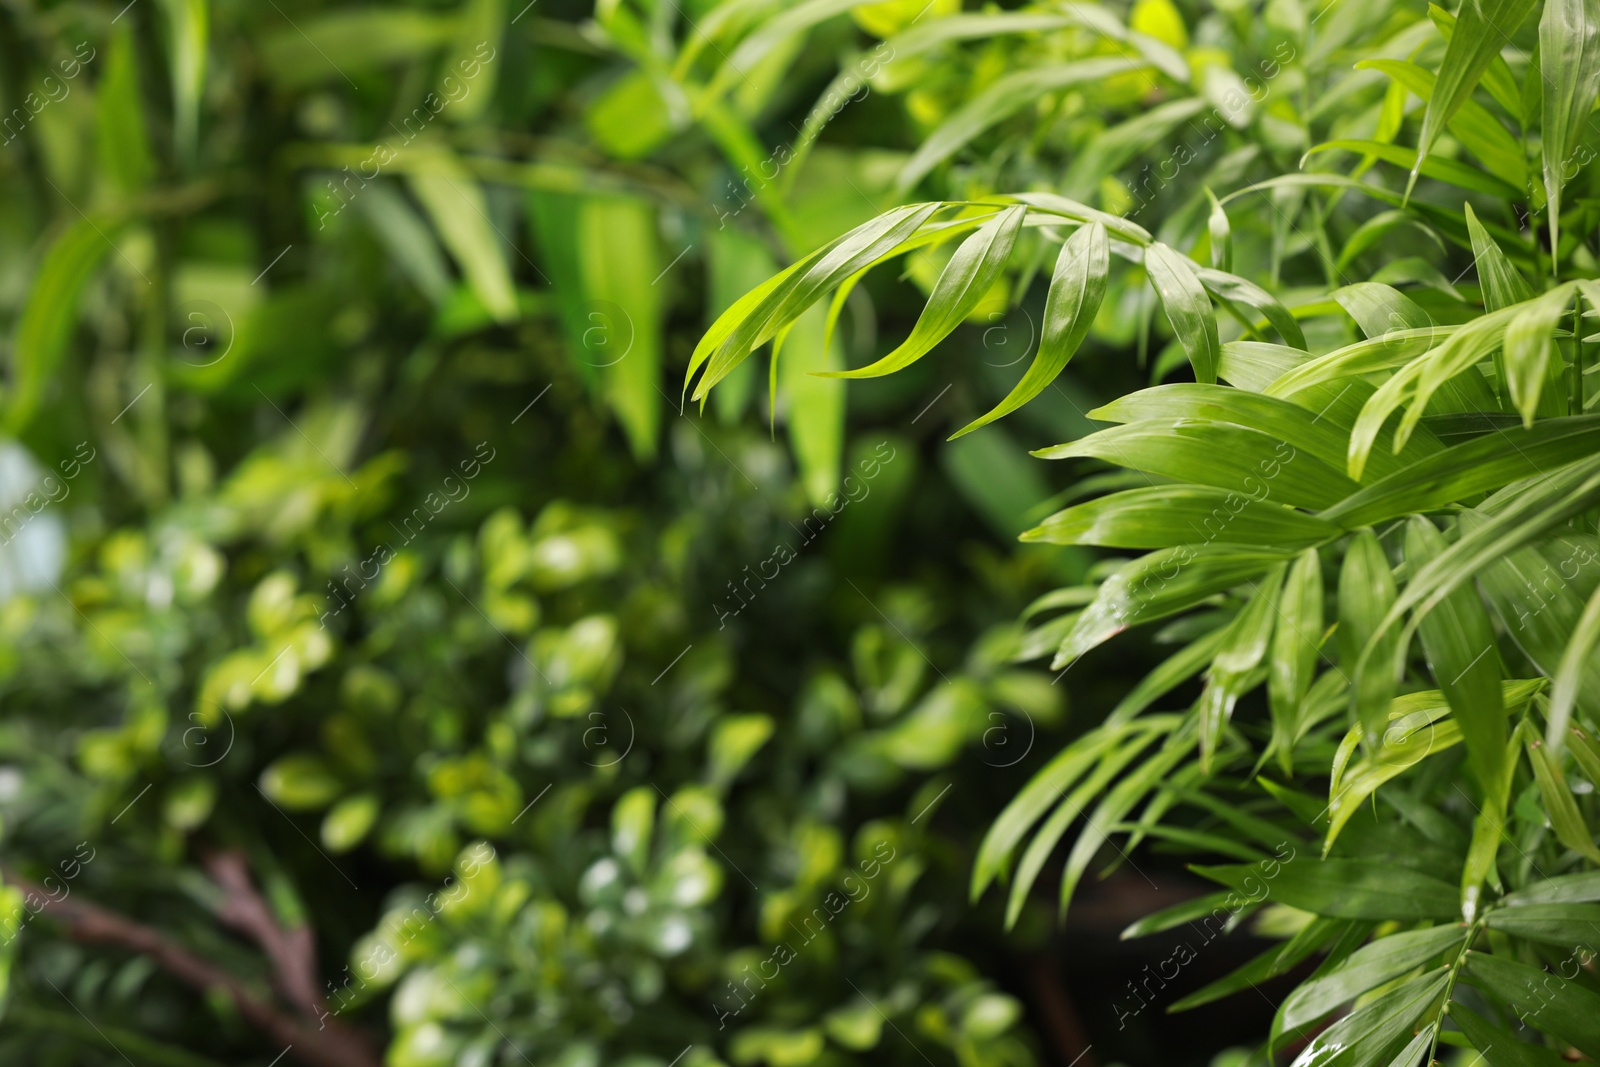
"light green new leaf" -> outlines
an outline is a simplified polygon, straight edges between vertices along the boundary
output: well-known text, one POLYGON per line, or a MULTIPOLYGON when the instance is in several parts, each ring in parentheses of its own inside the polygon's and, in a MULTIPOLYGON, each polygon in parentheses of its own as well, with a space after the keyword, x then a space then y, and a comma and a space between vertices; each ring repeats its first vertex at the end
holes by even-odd
POLYGON ((1470 204, 1464 204, 1464 211, 1486 309, 1492 312, 1530 299, 1534 296, 1531 287, 1479 221, 1470 204))
POLYGON ((1185 256, 1164 244, 1157 242, 1145 250, 1146 268, 1169 322, 1188 356, 1200 383, 1215 383, 1220 354, 1220 342, 1215 312, 1205 288, 1197 276, 1198 266, 1185 256))
MULTIPOLYGON (((594 317, 592 322, 608 332, 605 348, 590 343, 576 356, 599 370, 605 396, 626 433, 634 455, 646 459, 655 455, 663 397, 660 380, 664 315, 663 289, 654 283, 662 267, 653 206, 642 200, 609 197, 584 198, 579 209, 578 251, 582 293, 594 317)), ((602 336, 590 325, 584 335, 592 341, 602 336)))
POLYGON ((1301 710, 1314 673, 1324 631, 1323 611, 1324 589, 1319 555, 1315 548, 1307 548, 1295 561, 1289 570, 1278 606, 1282 621, 1275 631, 1269 664, 1268 693, 1273 732, 1271 747, 1278 755, 1286 773, 1291 770, 1291 754, 1303 721, 1301 710))
POLYGON ((852 370, 825 372, 826 376, 851 379, 878 377, 893 373, 918 360, 960 325, 989 291, 1008 261, 1027 212, 1027 207, 1016 205, 1000 211, 962 242, 942 272, 908 339, 885 356, 868 366, 852 370))
POLYGON ((1008 414, 1038 395, 1057 377, 1076 352, 1097 315, 1106 290, 1109 268, 1108 232, 1098 220, 1081 227, 1066 240, 1057 259, 1045 307, 1039 348, 1025 375, 998 406, 952 435, 952 440, 1008 414))
POLYGON ((1527 743, 1527 752, 1544 804, 1544 810, 1557 837, 1561 842, 1595 863, 1600 864, 1600 849, 1596 845, 1559 764, 1553 758, 1540 740, 1530 739, 1527 743))
POLYGON ((808 497, 815 505, 822 505, 838 491, 844 440, 847 399, 845 383, 826 379, 815 370, 842 361, 837 339, 827 340, 824 308, 815 305, 804 312, 788 329, 783 338, 781 355, 775 346, 774 359, 777 363, 775 378, 787 403, 783 416, 808 497))
POLYGON ((1576 175, 1579 166, 1572 153, 1581 141, 1600 91, 1600 0, 1545 0, 1539 28, 1539 74, 1542 84, 1541 154, 1552 255, 1559 246, 1559 220, 1563 183, 1576 175))
MULTIPOLYGON (((1356 670, 1366 648, 1378 635, 1384 620, 1397 599, 1396 585, 1390 565, 1382 547, 1372 530, 1363 529, 1350 540, 1341 571, 1338 595, 1339 625, 1336 638, 1345 673, 1360 682, 1356 670)), ((1358 686, 1355 694, 1359 700, 1356 719, 1363 727, 1367 744, 1374 744, 1384 731, 1390 696, 1378 687, 1364 693, 1358 686)), ((1393 639, 1387 642, 1387 652, 1378 656, 1385 666, 1392 660, 1393 639)))
POLYGON ((96 101, 97 160, 102 171, 111 177, 119 192, 132 195, 144 189, 154 172, 155 164, 151 155, 139 86, 136 51, 130 23, 122 23, 113 34, 108 49, 105 70, 96 101))
POLYGON ((1594 663, 1600 643, 1600 588, 1591 595, 1572 633, 1555 674, 1547 717, 1546 746, 1553 757, 1559 756, 1584 677, 1585 665, 1594 663))
POLYGON ((1574 291, 1570 286, 1561 286, 1546 293, 1519 309, 1506 328, 1503 347, 1505 371, 1511 399, 1523 417, 1525 426, 1532 427, 1538 408, 1542 388, 1552 373, 1552 364, 1557 354, 1554 331, 1573 299, 1574 291))
POLYGON ((1232 269, 1232 250, 1231 227, 1225 209, 1208 186, 1205 190, 1211 208, 1208 218, 1208 231, 1211 243, 1211 258, 1213 268, 1230 273, 1232 269))

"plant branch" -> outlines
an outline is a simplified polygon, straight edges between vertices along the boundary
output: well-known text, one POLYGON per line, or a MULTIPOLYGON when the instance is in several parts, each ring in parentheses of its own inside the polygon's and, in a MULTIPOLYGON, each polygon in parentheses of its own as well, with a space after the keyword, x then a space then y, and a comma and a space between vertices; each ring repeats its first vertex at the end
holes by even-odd
POLYGON ((297 1060, 313 1067, 381 1067, 381 1062, 365 1035, 333 1018, 320 1023, 316 1018, 295 1018, 251 991, 239 977, 178 943, 156 929, 89 902, 66 898, 54 902, 42 886, 8 869, 0 868, 5 881, 28 895, 45 902, 39 913, 49 913, 75 941, 120 947, 147 956, 180 981, 201 992, 219 990, 228 997, 243 1018, 274 1041, 286 1045, 297 1060))

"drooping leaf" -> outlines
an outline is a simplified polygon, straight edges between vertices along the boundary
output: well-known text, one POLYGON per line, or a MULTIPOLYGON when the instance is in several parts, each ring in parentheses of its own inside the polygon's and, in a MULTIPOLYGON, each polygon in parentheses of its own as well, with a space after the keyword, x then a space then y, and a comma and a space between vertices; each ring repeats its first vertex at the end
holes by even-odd
POLYGON ((1270 549, 1204 545, 1194 548, 1186 546, 1155 552, 1127 565, 1102 583, 1094 602, 1079 615, 1058 650, 1051 669, 1061 669, 1126 628, 1165 617, 1191 607, 1213 595, 1260 576, 1286 558, 1287 553, 1270 549))
POLYGON ((1220 356, 1220 342, 1214 309, 1204 287, 1197 276, 1198 267, 1187 257, 1166 245, 1157 242, 1145 250, 1145 262, 1150 279, 1173 330, 1188 355, 1198 381, 1214 384, 1220 356))
POLYGON ((1323 581, 1319 554, 1315 548, 1307 548, 1294 562, 1288 572, 1279 605, 1281 623, 1275 631, 1269 664, 1268 691, 1273 730, 1271 749, 1276 751, 1286 771, 1290 770, 1291 752, 1303 722, 1302 707, 1313 677, 1323 637, 1323 581))
POLYGON ((956 432, 952 440, 1008 414, 1037 396, 1058 376, 1080 346, 1098 312, 1106 290, 1109 267, 1108 237, 1104 226, 1096 220, 1077 229, 1064 244, 1057 259, 1046 302, 1038 351, 1023 378, 997 407, 956 432))
POLYGON ((1573 292, 1568 286, 1554 289, 1520 308, 1507 326, 1504 339, 1504 366, 1511 399, 1523 417, 1525 427, 1532 427, 1546 380, 1551 377, 1557 350, 1553 333, 1572 300, 1573 292))
POLYGON ((842 378, 866 378, 883 376, 904 368, 922 357, 961 324, 987 293, 1006 265, 1027 212, 1026 207, 1014 205, 998 212, 962 242, 941 274, 909 337, 898 347, 869 366, 856 369, 825 372, 827 376, 842 378))
POLYGON ((1232 716, 1235 704, 1250 683, 1259 680, 1256 671, 1267 651, 1278 613, 1277 602, 1286 567, 1280 565, 1258 582, 1251 581, 1252 595, 1231 624, 1213 662, 1197 707, 1199 727, 1200 763, 1203 773, 1209 773, 1224 729, 1232 716))
POLYGON ((1176 716, 1164 716, 1126 723, 1089 733, 1066 747, 1032 778, 991 825, 980 846, 974 862, 970 893, 974 900, 1009 864, 1012 854, 1034 823, 1086 773, 1097 765, 1112 748, 1127 737, 1144 737, 1155 731, 1172 729, 1180 719, 1176 716))
POLYGON ((1538 739, 1528 739, 1527 752, 1551 827, 1560 841, 1596 864, 1600 864, 1600 849, 1596 845, 1559 764, 1538 739))

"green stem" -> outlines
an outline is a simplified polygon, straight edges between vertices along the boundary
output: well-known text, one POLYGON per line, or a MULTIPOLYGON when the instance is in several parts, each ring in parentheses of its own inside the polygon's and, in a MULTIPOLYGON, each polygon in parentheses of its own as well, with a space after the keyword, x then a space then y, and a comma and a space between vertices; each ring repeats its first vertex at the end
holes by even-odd
POLYGON ((1435 1059, 1444 1017, 1448 1010, 1461 967, 1476 938, 1485 925, 1485 918, 1488 909, 1484 909, 1469 930, 1461 949, 1451 966, 1444 991, 1444 995, 1439 1014, 1434 1023, 1435 1028, 1426 1062, 1427 1067, 1433 1067, 1435 1059))

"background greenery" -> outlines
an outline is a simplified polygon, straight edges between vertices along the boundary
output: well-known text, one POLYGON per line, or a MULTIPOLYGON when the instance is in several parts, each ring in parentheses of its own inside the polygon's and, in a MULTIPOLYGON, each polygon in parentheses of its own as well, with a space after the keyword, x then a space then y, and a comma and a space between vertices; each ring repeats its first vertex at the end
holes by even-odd
POLYGON ((1597 12, 1580 0, 1441 9, 1394 1, 978 5, 931 2, 306 3, 145 0, 117 4, 0 4, 0 304, 9 323, 0 466, 0 853, 9 901, 0 1043, 23 1063, 632 1064, 1266 1062, 1265 1038, 1302 1063, 1415 1064, 1424 1054, 1519 1065, 1596 1051, 1592 857, 1597 559, 1587 313, 1597 12), (879 361, 863 386, 813 375, 879 361), (747 355, 776 341, 766 382, 747 355))

